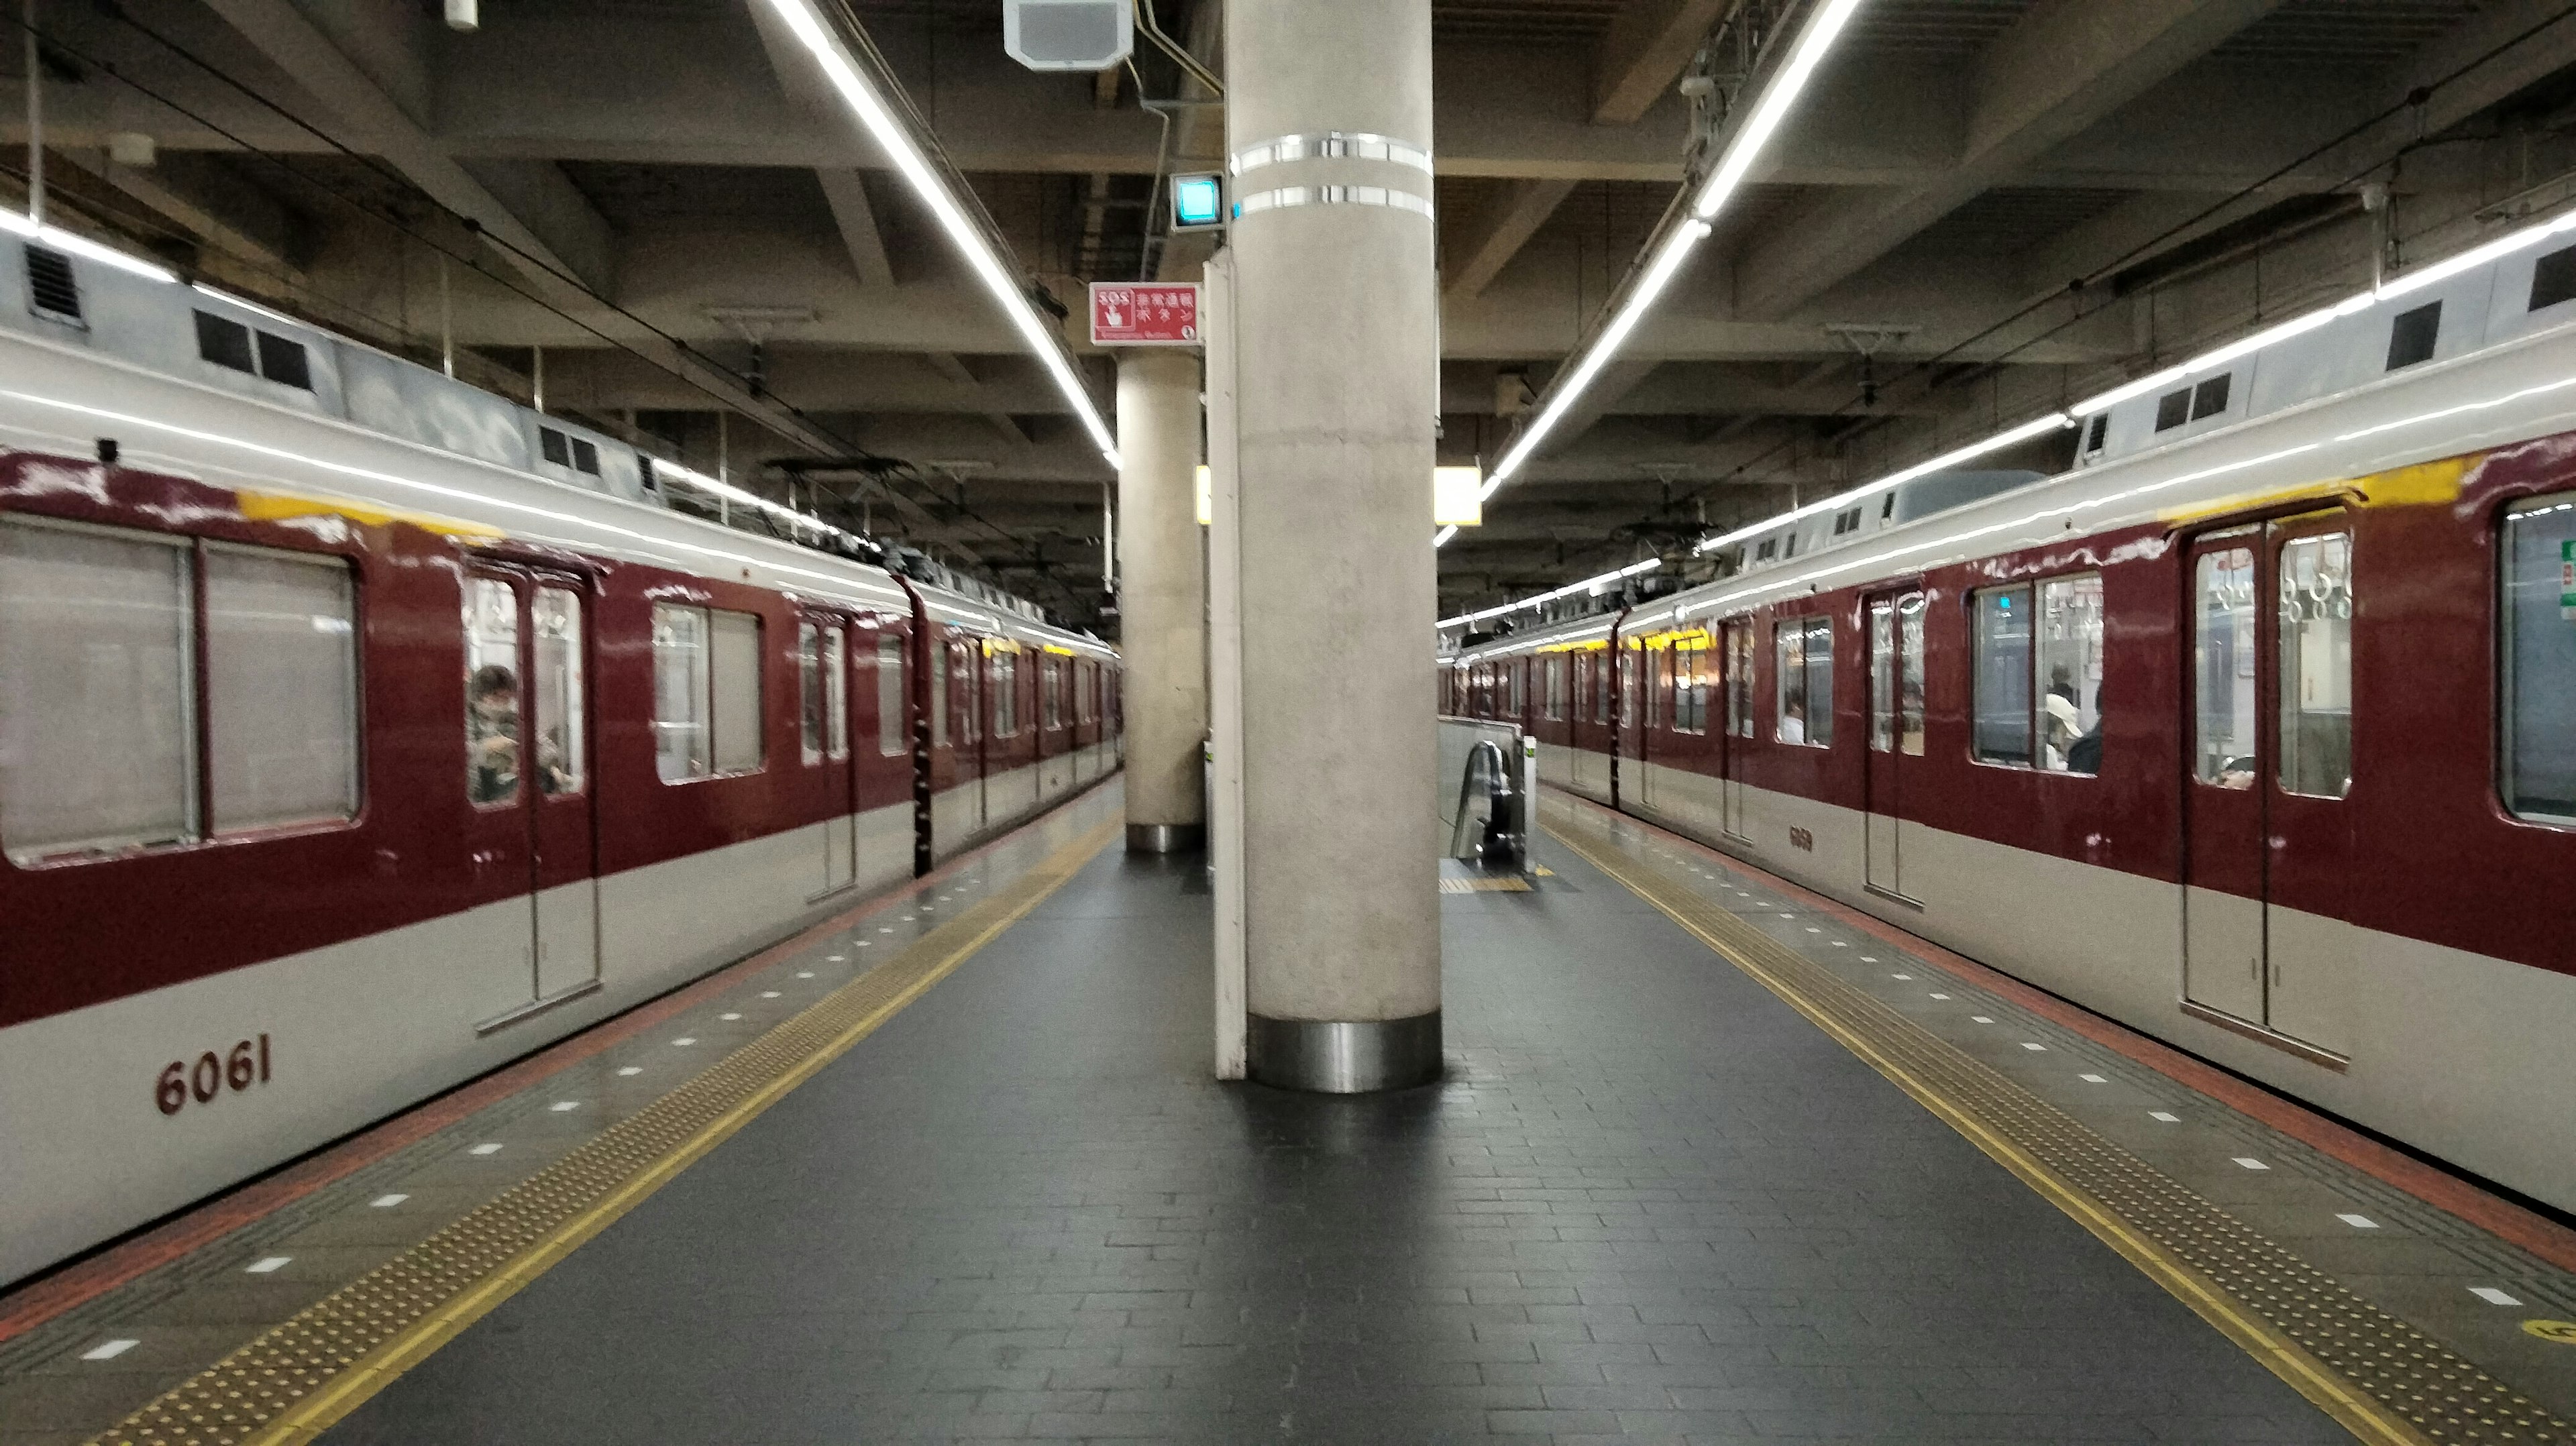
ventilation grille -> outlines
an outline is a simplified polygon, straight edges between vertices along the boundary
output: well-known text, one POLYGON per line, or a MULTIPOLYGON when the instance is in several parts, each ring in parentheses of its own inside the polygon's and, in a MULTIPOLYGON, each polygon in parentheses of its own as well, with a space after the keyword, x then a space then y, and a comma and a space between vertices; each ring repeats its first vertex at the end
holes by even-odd
POLYGON ((25 260, 29 286, 29 305, 39 314, 73 324, 84 324, 79 290, 69 258, 50 249, 31 244, 25 246, 25 260))

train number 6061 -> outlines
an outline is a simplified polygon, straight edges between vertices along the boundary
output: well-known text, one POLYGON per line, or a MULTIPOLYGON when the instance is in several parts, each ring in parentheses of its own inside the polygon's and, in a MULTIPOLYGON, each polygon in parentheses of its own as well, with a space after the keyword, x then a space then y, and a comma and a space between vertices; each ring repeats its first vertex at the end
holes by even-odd
POLYGON ((192 1062, 174 1060, 160 1072, 155 1090, 156 1105, 164 1115, 177 1115, 192 1096, 198 1104, 207 1104, 226 1089, 236 1093, 271 1080, 270 1037, 264 1032, 254 1040, 239 1041, 224 1056, 208 1050, 192 1062))

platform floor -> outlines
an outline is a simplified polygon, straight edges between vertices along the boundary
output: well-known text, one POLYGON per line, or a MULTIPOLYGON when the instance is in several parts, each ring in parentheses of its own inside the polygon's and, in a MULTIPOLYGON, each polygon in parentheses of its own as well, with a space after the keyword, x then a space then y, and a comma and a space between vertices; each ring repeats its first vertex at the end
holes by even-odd
POLYGON ((2522 1329, 2526 1318, 2576 1316, 2576 1278, 1832 908, 1654 831, 1558 800, 1534 891, 1443 893, 1449 1081, 1421 1091, 1349 1100, 1209 1080, 1208 893, 1195 864, 1130 860, 1108 844, 1118 799, 1107 789, 909 899, 753 969, 319 1193, 288 1230, 222 1240, 0 1347, 0 1399, 51 1415, 0 1421, 5 1446, 87 1439, 71 1415, 154 1382, 181 1379, 107 1440, 315 1439, 336 1443, 834 1443, 923 1438, 1408 1441, 1525 1437, 1890 1442, 2565 1440, 2576 1349, 2522 1329), (328 1356, 284 1414, 190 1427, 180 1418, 297 1343, 328 1356), (2349 1339, 2384 1340, 2455 1397, 2451 1415, 2411 1428, 2349 1339), (2260 1281, 2171 1269, 2203 1235, 2256 1263, 2260 1281), (419 1273, 422 1254, 525 1228, 486 1250, 492 1269, 419 1273), (103 1362, 80 1359, 104 1337, 141 1343, 103 1362), (754 1073, 666 1121, 730 1070, 754 1073), (430 1278, 446 1304, 396 1305, 430 1278), (246 1261, 290 1258, 252 1281, 246 1261))

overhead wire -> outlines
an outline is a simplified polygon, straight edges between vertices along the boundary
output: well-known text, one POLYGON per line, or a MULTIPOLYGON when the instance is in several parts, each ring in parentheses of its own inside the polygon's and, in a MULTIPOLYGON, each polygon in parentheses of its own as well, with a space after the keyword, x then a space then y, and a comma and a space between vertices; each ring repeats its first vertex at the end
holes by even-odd
MULTIPOLYGON (((2004 363, 2099 313, 2081 309, 2082 293, 2164 245, 2310 163, 2391 120, 2419 110, 2436 93, 2576 15, 2574 2, 2494 45, 2341 132, 2071 281, 2067 288, 2041 296, 1933 355, 1913 362, 1877 385, 1880 394, 1950 363, 1962 353, 2060 302, 2076 301, 2070 316, 2002 351, 1974 362, 1973 370, 1961 376, 1926 383, 1925 392, 1997 372, 2004 363)), ((1793 449, 1804 439, 1794 435, 1780 439, 1727 471, 1662 502, 1632 525, 1642 527, 1743 477, 1745 473, 1793 449)), ((2429 141, 2419 134, 2409 138, 2386 155, 2348 173, 2324 193, 2342 191, 2429 141)), ((1853 409, 1872 405, 1858 389, 1850 399, 1823 416, 1828 419, 1850 418, 1865 423, 1884 420, 1853 409)))

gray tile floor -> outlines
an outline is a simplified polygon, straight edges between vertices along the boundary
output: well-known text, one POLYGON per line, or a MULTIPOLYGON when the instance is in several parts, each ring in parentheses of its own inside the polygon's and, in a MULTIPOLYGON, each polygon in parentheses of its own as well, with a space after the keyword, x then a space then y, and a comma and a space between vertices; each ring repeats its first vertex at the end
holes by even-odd
POLYGON ((331 1443, 849 1443, 909 1437, 1421 1442, 1501 1435, 1753 1441, 2335 1441, 2349 1438, 2276 1378, 1861 1063, 1625 889, 1549 845, 1542 892, 1445 898, 1450 1082, 1403 1095, 1334 1101, 1207 1079, 1207 899, 1188 867, 1103 858, 879 1032, 335 1428, 331 1443))

